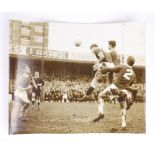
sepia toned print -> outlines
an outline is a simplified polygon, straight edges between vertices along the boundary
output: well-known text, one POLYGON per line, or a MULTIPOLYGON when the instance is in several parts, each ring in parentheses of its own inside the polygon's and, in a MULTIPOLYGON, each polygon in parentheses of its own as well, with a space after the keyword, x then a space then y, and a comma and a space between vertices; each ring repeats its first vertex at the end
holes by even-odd
POLYGON ((9 57, 10 63, 9 86, 9 134, 16 134, 41 133, 145 133, 145 44, 145 24, 138 22, 112 23, 90 24, 57 23, 51 22, 27 22, 15 20, 10 20, 9 25, 9 57))

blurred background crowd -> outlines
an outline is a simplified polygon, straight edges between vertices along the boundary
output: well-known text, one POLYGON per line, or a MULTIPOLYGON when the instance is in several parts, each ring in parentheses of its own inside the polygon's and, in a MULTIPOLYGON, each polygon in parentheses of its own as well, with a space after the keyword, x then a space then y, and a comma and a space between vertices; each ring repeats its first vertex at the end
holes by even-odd
MULTIPOLYGON (((42 100, 50 102, 75 102, 79 101, 78 99, 83 97, 85 94, 85 92, 89 86, 90 83, 92 79, 92 76, 85 74, 74 74, 70 72, 70 73, 65 74, 61 72, 57 72, 43 77, 44 84, 42 88, 42 100)), ((134 83, 132 86, 132 87, 137 89, 138 90, 137 97, 135 100, 135 102, 139 103, 144 102, 145 98, 144 99, 145 93, 145 84, 139 83, 134 83)), ((97 101, 97 97, 100 91, 104 89, 104 88, 108 86, 108 84, 105 79, 105 81, 101 84, 98 84, 96 89, 92 94, 90 97, 90 101, 97 101)), ((14 79, 10 79, 9 86, 9 94, 14 95, 15 87, 15 81, 14 79)), ((108 94, 107 96, 107 100, 109 100, 108 94)))

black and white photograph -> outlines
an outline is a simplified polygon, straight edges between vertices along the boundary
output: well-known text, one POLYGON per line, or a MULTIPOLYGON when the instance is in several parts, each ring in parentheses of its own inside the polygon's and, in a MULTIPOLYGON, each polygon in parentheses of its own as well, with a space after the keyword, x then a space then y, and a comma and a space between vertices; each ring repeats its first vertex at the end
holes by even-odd
POLYGON ((146 130, 145 113, 145 95, 146 91, 145 72, 145 22, 135 21, 124 22, 90 23, 47 22, 37 21, 28 21, 13 19, 9 19, 9 26, 9 102, 9 134, 19 134, 48 133, 55 134, 98 133, 124 133, 145 134, 146 130))

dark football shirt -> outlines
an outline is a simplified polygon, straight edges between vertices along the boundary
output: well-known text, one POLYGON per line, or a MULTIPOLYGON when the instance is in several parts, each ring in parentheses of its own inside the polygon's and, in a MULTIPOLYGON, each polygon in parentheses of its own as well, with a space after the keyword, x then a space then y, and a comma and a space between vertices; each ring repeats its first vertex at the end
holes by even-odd
POLYGON ((122 66, 121 67, 121 68, 119 72, 117 73, 114 83, 119 89, 124 89, 130 86, 132 82, 135 78, 135 73, 132 67, 124 65, 122 66))
POLYGON ((38 86, 38 84, 42 84, 43 86, 43 82, 41 78, 35 78, 34 76, 33 80, 34 78, 35 83, 37 86, 37 88, 33 87, 33 92, 38 93, 42 92, 41 91, 41 86, 38 86))

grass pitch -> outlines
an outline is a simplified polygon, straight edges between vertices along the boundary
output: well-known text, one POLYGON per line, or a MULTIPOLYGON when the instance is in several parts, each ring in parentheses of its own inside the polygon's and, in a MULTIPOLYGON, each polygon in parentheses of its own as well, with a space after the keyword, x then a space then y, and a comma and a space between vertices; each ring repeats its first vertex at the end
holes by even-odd
MULTIPOLYGON (((120 108, 118 104, 113 104, 105 103, 105 117, 104 119, 94 123, 92 121, 97 114, 97 103, 88 103, 90 102, 80 103, 76 102, 76 103, 60 103, 52 102, 54 103, 43 102, 45 103, 41 103, 40 110, 37 109, 37 105, 36 104, 33 110, 30 106, 26 117, 22 119, 18 119, 16 126, 17 131, 13 134, 17 134, 40 133, 109 133, 113 132, 118 133, 145 133, 145 104, 143 103, 135 103, 127 113, 127 126, 126 130, 121 130, 121 125, 120 108)), ((11 110, 11 106, 10 104, 10 108, 11 110)))

